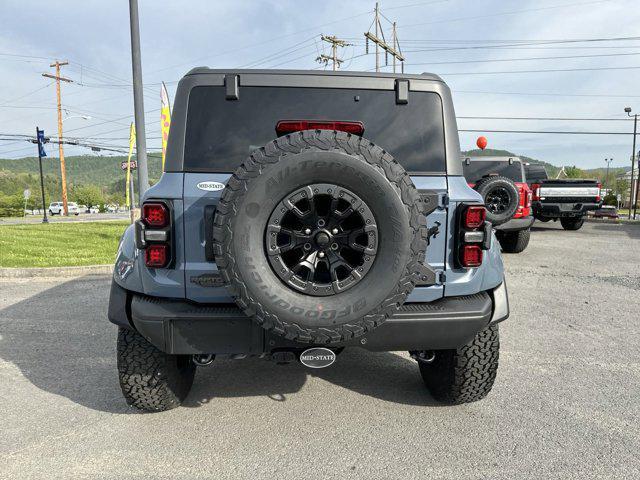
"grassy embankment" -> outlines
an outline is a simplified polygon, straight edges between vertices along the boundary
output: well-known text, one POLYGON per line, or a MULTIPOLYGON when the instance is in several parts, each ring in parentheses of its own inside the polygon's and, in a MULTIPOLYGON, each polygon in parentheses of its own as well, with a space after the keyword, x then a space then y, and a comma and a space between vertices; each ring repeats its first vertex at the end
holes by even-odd
POLYGON ((53 267, 109 264, 114 262, 120 237, 128 224, 125 220, 112 222, 102 221, 102 222, 62 223, 18 225, 0 225, 0 267, 53 267))

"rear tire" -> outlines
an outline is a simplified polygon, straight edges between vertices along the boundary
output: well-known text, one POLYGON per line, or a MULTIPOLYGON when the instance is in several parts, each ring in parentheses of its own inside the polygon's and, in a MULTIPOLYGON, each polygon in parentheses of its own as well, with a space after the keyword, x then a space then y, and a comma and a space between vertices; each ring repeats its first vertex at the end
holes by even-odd
POLYGON ((159 350, 138 333, 132 330, 120 328, 118 332, 117 351, 117 361, 120 385, 124 396, 128 404, 140 410, 154 412, 169 410, 179 406, 188 394, 193 383, 196 367, 192 362, 190 355, 170 355, 159 350))
POLYGON ((450 404, 462 404, 476 401, 485 397, 492 389, 497 373, 499 354, 499 334, 497 325, 490 325, 476 335, 472 341, 465 345, 456 349, 435 351, 435 358, 432 363, 419 362, 420 373, 426 386, 434 398, 440 402, 450 404))
POLYGON ((528 228, 523 230, 511 232, 497 232, 497 237, 501 245, 503 253, 520 253, 525 250, 529 243, 530 237, 530 229, 528 228))
POLYGON ((560 222, 562 226, 565 230, 579 230, 583 225, 584 221, 584 217, 575 218, 570 217, 566 218, 560 218, 560 222))

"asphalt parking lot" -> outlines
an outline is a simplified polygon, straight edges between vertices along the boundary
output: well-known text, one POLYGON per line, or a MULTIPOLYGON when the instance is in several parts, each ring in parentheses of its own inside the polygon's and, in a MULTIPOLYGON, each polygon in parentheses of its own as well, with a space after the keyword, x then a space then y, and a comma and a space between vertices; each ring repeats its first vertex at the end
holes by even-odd
POLYGON ((106 277, 52 280, 0 280, 0 472, 0 478, 342 478, 489 478, 493 479, 550 478, 640 478, 640 294, 639 226, 588 223, 578 232, 564 232, 557 224, 535 224, 529 248, 523 254, 505 256, 512 315, 502 326, 500 367, 495 388, 485 400, 464 406, 446 407, 435 404, 423 387, 416 364, 404 353, 372 353, 346 350, 331 369, 312 372, 299 365, 279 366, 262 360, 222 361, 198 371, 193 389, 184 407, 160 414, 140 414, 126 406, 117 383, 115 360, 115 327, 105 319, 109 281, 106 277))

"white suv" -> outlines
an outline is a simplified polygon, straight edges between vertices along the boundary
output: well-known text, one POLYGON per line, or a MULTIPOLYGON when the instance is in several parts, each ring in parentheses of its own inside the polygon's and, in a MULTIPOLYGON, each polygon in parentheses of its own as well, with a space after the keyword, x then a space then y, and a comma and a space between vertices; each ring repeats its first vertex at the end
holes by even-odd
MULTIPOLYGON (((49 206, 49 211, 50 215, 64 215, 64 209, 63 202, 52 202, 49 206)), ((68 210, 68 214, 71 215, 71 214, 78 215, 79 213, 77 203, 73 202, 68 202, 67 204, 68 210)))

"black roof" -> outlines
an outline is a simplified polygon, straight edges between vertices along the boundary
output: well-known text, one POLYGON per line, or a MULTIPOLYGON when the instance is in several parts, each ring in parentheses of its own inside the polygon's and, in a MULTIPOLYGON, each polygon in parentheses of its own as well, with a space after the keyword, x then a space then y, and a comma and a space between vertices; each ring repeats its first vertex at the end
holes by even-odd
POLYGON ((300 70, 264 69, 214 69, 207 67, 196 67, 188 71, 186 75, 206 74, 235 74, 239 75, 246 74, 261 74, 266 75, 271 74, 323 76, 371 77, 380 78, 395 78, 425 80, 430 80, 444 82, 442 78, 435 74, 428 73, 416 74, 407 74, 388 72, 371 72, 349 71, 300 70))

